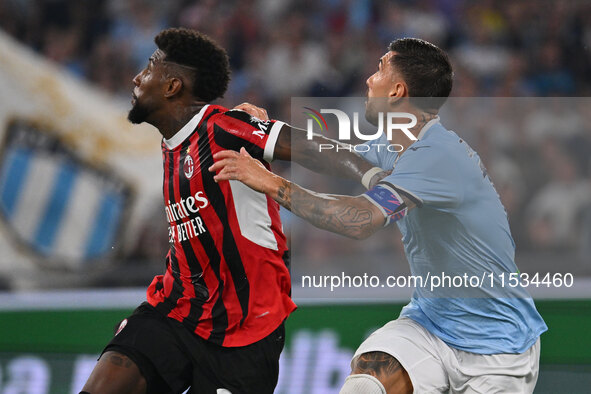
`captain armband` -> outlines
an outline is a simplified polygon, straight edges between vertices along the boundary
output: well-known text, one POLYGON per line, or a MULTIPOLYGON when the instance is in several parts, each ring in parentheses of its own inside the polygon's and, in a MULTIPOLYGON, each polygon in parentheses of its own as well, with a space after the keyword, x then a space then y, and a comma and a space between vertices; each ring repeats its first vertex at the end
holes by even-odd
POLYGON ((386 184, 379 184, 365 193, 364 196, 381 210, 387 220, 386 219, 385 227, 391 222, 400 220, 406 215, 408 210, 406 204, 400 195, 396 191, 386 184))

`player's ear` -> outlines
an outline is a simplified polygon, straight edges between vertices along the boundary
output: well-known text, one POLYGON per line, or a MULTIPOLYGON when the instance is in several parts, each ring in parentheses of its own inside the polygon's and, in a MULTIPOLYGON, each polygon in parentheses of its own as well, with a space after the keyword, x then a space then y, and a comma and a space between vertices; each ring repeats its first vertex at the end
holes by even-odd
POLYGON ((402 98, 408 96, 408 89, 405 83, 403 82, 394 82, 391 87, 390 92, 389 90, 388 104, 392 105, 393 104, 402 98))
POLYGON ((164 86, 165 91, 164 92, 164 97, 166 98, 170 98, 180 93, 182 89, 183 85, 183 83, 181 79, 172 77, 174 78, 169 78, 164 86))

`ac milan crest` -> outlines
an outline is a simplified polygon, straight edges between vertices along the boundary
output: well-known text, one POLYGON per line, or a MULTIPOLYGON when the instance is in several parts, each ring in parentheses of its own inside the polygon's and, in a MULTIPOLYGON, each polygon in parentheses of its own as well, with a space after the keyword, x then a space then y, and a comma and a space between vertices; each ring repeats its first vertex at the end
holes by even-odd
POLYGON ((183 167, 184 173, 187 179, 189 179, 193 176, 194 170, 194 162, 192 158, 188 153, 184 159, 184 163, 183 167))

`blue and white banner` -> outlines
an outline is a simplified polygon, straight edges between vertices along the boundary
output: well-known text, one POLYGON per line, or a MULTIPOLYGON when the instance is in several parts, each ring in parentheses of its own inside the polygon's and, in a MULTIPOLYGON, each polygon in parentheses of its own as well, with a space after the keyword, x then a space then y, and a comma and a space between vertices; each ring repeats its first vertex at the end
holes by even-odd
POLYGON ((77 261, 105 257, 114 249, 116 237, 123 229, 125 208, 131 197, 131 187, 115 174, 86 162, 69 149, 51 132, 23 122, 11 122, 8 127, 0 157, 0 212, 15 239, 42 257, 67 261, 77 261))
POLYGON ((161 191, 162 168, 159 132, 149 125, 132 126, 125 118, 131 102, 112 97, 68 74, 64 70, 22 46, 0 31, 0 159, 0 289, 5 282, 13 289, 25 288, 75 286, 93 270, 123 261, 139 243, 144 229, 154 222, 154 212, 161 213, 162 196, 161 191))

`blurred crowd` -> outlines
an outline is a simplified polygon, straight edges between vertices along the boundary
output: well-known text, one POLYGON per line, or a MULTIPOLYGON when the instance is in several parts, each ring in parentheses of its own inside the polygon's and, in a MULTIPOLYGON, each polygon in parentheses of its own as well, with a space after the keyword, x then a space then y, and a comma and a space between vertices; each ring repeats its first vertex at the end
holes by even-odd
POLYGON ((591 55, 588 48, 591 43, 591 1, 501 0, 399 0, 395 1, 375 0, 231 0, 173 1, 139 0, 3 0, 0 4, 0 27, 44 55, 114 94, 129 96, 130 77, 144 65, 154 48, 153 36, 167 26, 186 26, 205 32, 222 44, 229 52, 234 76, 227 100, 249 99, 274 109, 291 96, 331 96, 364 95, 366 77, 375 70, 377 61, 391 40, 408 36, 419 37, 434 43, 451 53, 456 73, 455 96, 587 96, 591 91, 591 55))
MULTIPOLYGON (((450 53, 455 72, 453 97, 591 96, 591 1, 499 0, 470 1, 466 0, 323 0, 183 0, 173 1, 139 0, 1 0, 0 5, 0 28, 76 75, 117 96, 129 100, 132 78, 146 63, 154 49, 153 38, 161 29, 171 26, 191 27, 209 34, 228 50, 233 73, 229 90, 222 102, 230 107, 246 100, 267 108, 273 118, 290 119, 290 97, 365 96, 365 79, 376 70, 378 60, 392 39, 410 36, 427 39, 450 53)), ((496 122, 494 129, 475 115, 470 142, 483 158, 510 214, 512 229, 520 249, 578 250, 585 257, 591 244, 591 167, 590 163, 591 143, 589 100, 580 102, 574 99, 566 106, 533 107, 517 126, 496 122)), ((464 125, 457 128, 460 133, 468 128, 464 125)))

